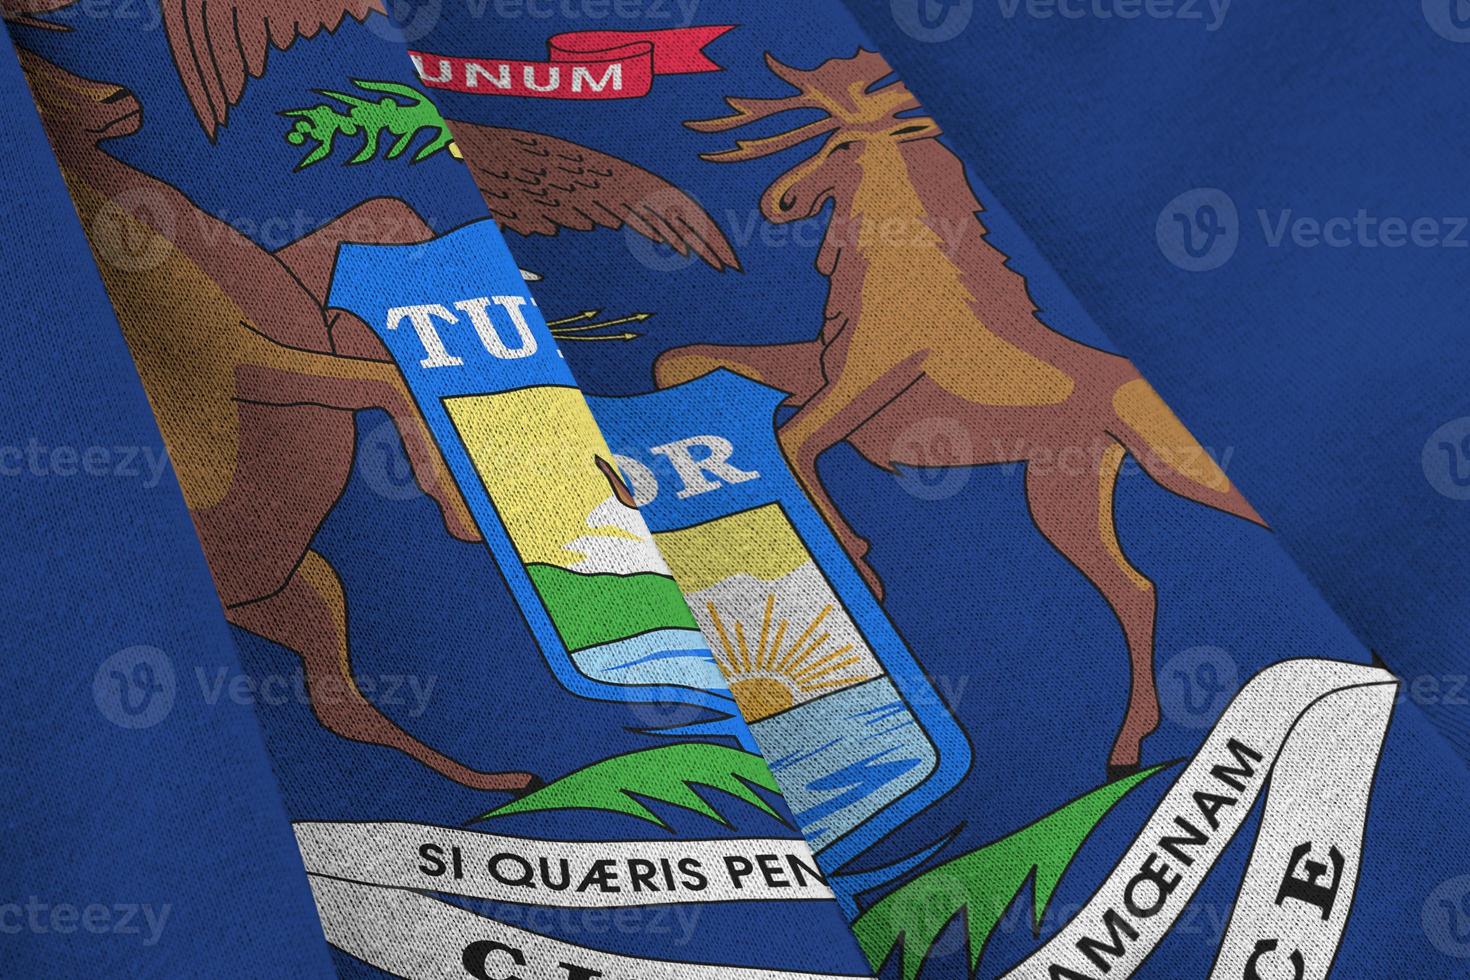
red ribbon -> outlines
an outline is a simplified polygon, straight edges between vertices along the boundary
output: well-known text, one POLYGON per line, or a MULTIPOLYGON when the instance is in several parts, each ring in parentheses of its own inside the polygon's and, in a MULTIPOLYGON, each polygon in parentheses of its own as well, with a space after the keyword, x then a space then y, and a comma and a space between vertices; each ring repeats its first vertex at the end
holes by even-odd
POLYGON ((586 100, 642 97, 647 94, 656 75, 692 74, 722 70, 702 49, 735 25, 712 25, 642 32, 592 31, 563 33, 548 39, 548 61, 529 61, 510 59, 455 57, 415 51, 409 52, 424 86, 474 94, 586 100))

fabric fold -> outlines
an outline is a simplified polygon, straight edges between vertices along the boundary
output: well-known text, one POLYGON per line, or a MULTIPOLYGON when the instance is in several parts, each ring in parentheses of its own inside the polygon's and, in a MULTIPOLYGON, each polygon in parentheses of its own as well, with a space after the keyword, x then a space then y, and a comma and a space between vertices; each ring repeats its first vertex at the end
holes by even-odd
POLYGON ((204 671, 179 688, 178 700, 218 698, 255 711, 303 856, 308 883, 339 975, 434 977, 856 977, 867 967, 639 513, 629 505, 607 448, 542 314, 468 175, 450 133, 416 84, 405 44, 374 4, 301 16, 288 31, 265 7, 168 6, 162 32, 119 18, 67 18, 63 3, 45 26, 14 27, 22 64, 170 455, 232 631, 242 670, 204 671))
POLYGON ((0 272, 8 335, 0 381, 0 478, 4 499, 6 554, 0 569, 0 625, 7 657, 0 757, 6 787, 0 841, 0 971, 9 976, 106 976, 167 975, 328 977, 333 971, 251 706, 227 697, 200 696, 199 678, 240 678, 242 672, 167 455, 11 48, 0 51, 0 120, 8 137, 0 175, 6 194, 0 205, 6 260, 0 272))
MULTIPOLYGON (((1230 476, 1230 456, 1196 440, 1049 269, 941 127, 837 3, 768 11, 718 3, 700 5, 693 26, 737 25, 707 47, 721 74, 662 78, 624 98, 594 101, 439 91, 435 99, 520 264, 542 276, 536 295, 562 319, 561 348, 585 388, 623 476, 874 968, 884 977, 1050 976, 1369 975, 1382 970, 1380 937, 1395 936, 1395 960, 1426 976, 1454 971, 1464 953, 1445 896, 1466 883, 1453 829, 1470 791, 1448 746, 1316 594, 1230 476), (1416 857, 1425 838, 1438 840, 1433 864, 1416 857)), ((467 9, 441 12, 416 44, 443 57, 488 62, 530 56, 577 19, 565 11, 535 18, 467 9)), ((645 7, 615 15, 628 30, 645 29, 657 14, 645 7)))

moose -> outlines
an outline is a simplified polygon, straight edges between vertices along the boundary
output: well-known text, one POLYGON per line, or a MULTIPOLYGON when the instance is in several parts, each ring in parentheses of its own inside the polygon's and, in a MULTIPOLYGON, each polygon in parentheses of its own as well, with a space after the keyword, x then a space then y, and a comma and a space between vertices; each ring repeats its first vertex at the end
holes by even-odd
POLYGON ((684 123, 699 133, 724 133, 801 109, 820 117, 776 134, 736 140, 735 148, 701 155, 721 165, 760 159, 825 137, 765 190, 759 202, 763 216, 773 224, 816 218, 830 204, 832 213, 814 266, 829 281, 823 324, 815 340, 768 345, 689 345, 668 350, 655 362, 655 382, 665 388, 723 368, 785 391, 795 412, 778 427, 779 444, 799 482, 880 599, 883 585, 866 560, 868 544, 845 520, 818 476, 817 460, 842 440, 879 468, 936 466, 919 433, 937 422, 963 434, 951 443, 964 449, 939 465, 1025 464, 1025 495, 1037 528, 1104 596, 1122 627, 1131 666, 1128 705, 1107 759, 1110 776, 1134 771, 1140 764, 1141 742, 1158 726, 1160 711, 1153 670, 1156 594, 1154 584, 1125 557, 1114 524, 1114 492, 1126 454, 1162 487, 1189 500, 1262 524, 1250 505, 1127 360, 1071 339, 1044 325, 1023 277, 986 238, 982 212, 960 159, 938 139, 942 132, 877 52, 863 51, 802 71, 765 56, 770 71, 797 91, 774 98, 726 97, 730 114, 684 123))
POLYGON ((337 245, 345 240, 413 244, 433 234, 407 203, 387 197, 369 200, 278 252, 269 252, 191 202, 181 191, 112 157, 98 143, 138 131, 143 110, 133 93, 117 85, 85 79, 23 49, 21 60, 154 412, 230 623, 291 650, 301 658, 312 710, 322 725, 342 738, 396 749, 455 782, 484 791, 523 792, 540 783, 528 772, 482 772, 445 755, 407 732, 360 692, 352 673, 345 592, 333 566, 311 545, 317 530, 346 488, 353 467, 357 410, 382 408, 394 422, 420 487, 436 502, 448 532, 463 541, 481 538, 426 425, 387 350, 359 318, 324 306, 337 245))

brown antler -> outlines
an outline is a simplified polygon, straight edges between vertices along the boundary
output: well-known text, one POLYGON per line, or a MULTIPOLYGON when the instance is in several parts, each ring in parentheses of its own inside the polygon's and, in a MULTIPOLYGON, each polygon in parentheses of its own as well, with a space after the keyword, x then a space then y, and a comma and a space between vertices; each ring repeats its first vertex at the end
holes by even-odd
POLYGON ((757 158, 781 151, 813 137, 836 129, 840 123, 832 115, 830 105, 822 96, 782 73, 791 71, 767 52, 764 59, 772 71, 801 90, 797 94, 778 98, 746 98, 727 96, 724 101, 734 111, 728 115, 702 120, 685 121, 685 126, 698 132, 723 132, 789 111, 801 109, 819 109, 826 113, 823 117, 786 132, 750 140, 737 140, 735 149, 701 155, 702 159, 715 162, 733 162, 757 158))
POLYGON ((702 159, 717 162, 732 162, 758 158, 787 149, 813 137, 838 129, 845 124, 866 124, 918 106, 918 102, 900 82, 872 91, 868 89, 893 71, 879 53, 860 49, 853 58, 828 60, 816 68, 804 70, 785 65, 768 53, 764 57, 771 71, 799 91, 795 94, 778 98, 754 98, 726 97, 725 102, 735 111, 725 116, 685 122, 686 127, 699 132, 722 132, 796 109, 818 109, 826 113, 822 118, 781 133, 749 140, 738 140, 734 149, 701 155, 702 159))

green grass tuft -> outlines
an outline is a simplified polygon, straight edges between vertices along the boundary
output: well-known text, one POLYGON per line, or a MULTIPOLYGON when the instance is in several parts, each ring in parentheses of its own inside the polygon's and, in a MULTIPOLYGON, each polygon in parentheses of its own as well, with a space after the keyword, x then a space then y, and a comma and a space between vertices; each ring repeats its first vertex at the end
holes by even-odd
POLYGON ((778 820, 784 819, 751 786, 774 792, 780 792, 762 757, 741 750, 708 743, 680 743, 609 758, 562 778, 526 796, 482 815, 479 820, 516 814, 574 809, 594 810, 621 813, 670 829, 667 824, 638 798, 666 803, 699 813, 730 828, 733 824, 696 793, 696 786, 715 789, 744 800, 778 820))
POLYGON ((1015 832, 933 868, 896 889, 861 914, 852 926, 873 969, 877 971, 899 943, 903 945, 902 980, 914 980, 939 933, 959 914, 965 914, 971 973, 975 971, 990 935, 1029 878, 1035 877, 1031 926, 1038 931, 1046 909, 1063 875, 1082 845, 1108 812, 1134 788, 1174 763, 1167 763, 1136 773, 1095 789, 1015 832))

